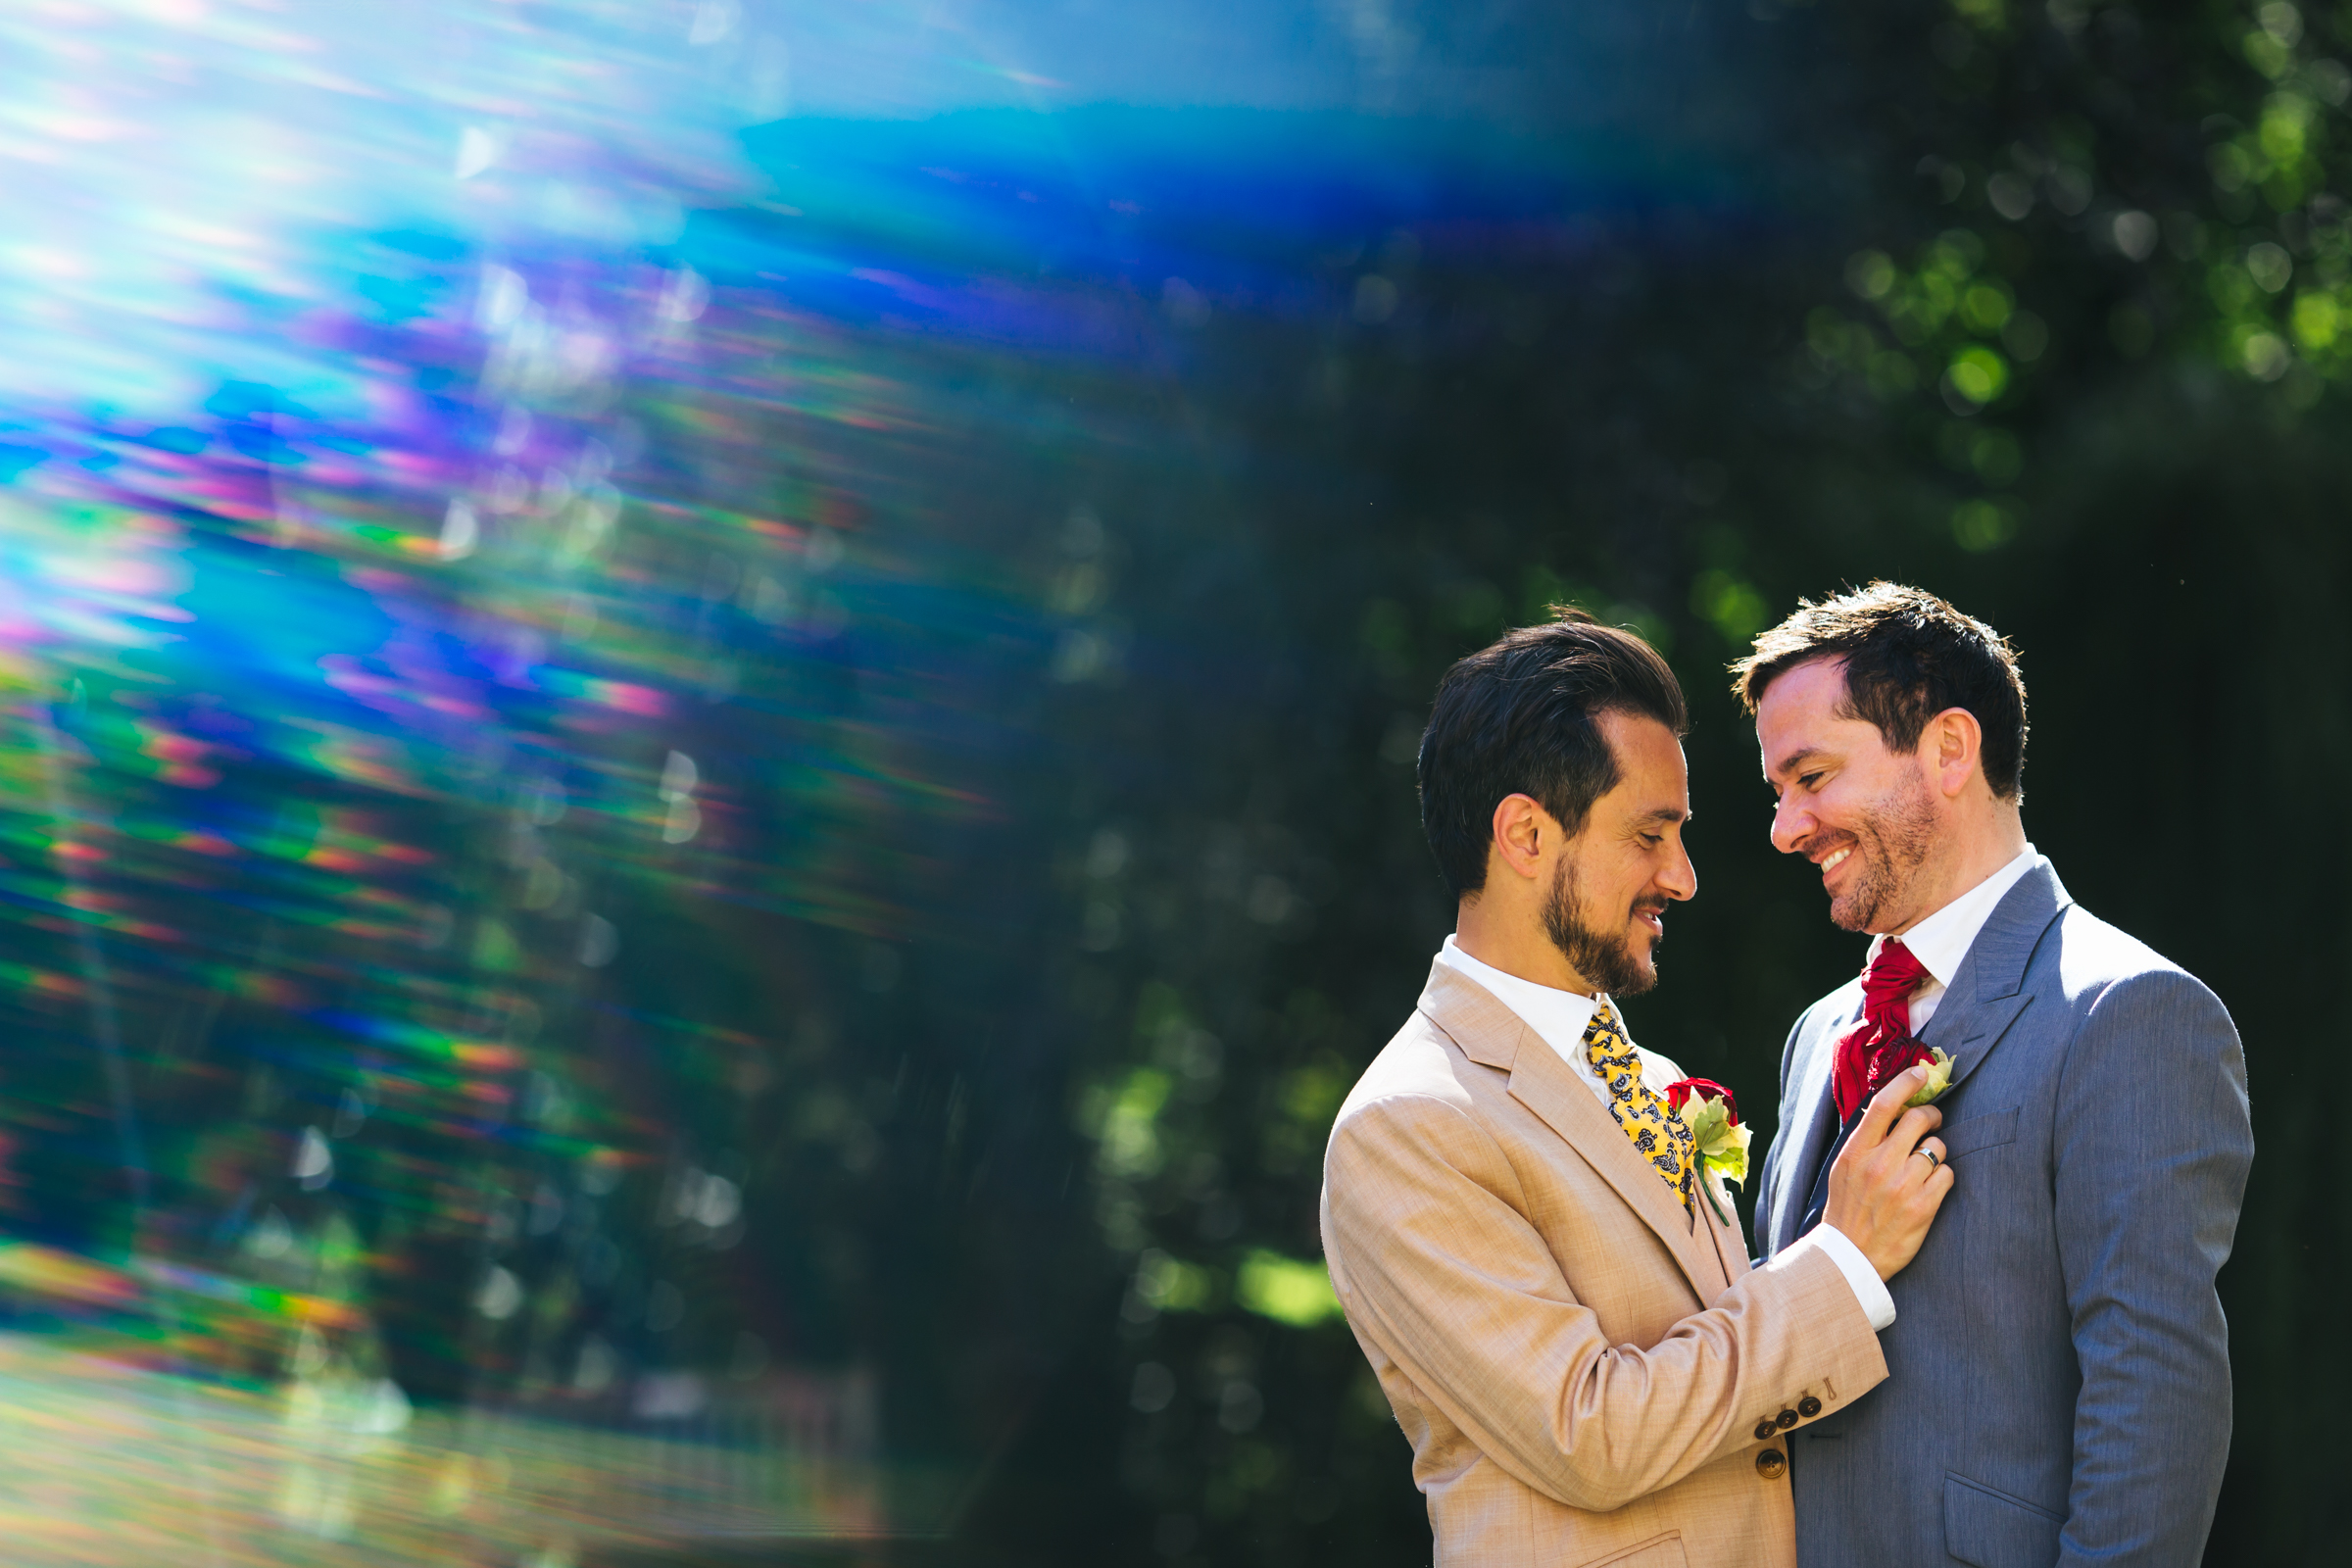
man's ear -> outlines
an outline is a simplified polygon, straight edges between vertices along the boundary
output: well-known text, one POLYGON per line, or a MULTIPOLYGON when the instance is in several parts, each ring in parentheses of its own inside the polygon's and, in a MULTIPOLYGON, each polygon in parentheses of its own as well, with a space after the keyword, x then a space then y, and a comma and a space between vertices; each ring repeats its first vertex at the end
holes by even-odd
POLYGON ((1564 836, 1557 822, 1532 796, 1512 793, 1497 804, 1493 816, 1490 862, 1524 880, 1536 879, 1545 856, 1557 852, 1564 836))
POLYGON ((1939 792, 1948 799, 1959 797, 1973 776, 1981 775, 1982 727, 1976 717, 1965 709, 1953 708, 1935 715, 1923 736, 1922 752, 1939 792))

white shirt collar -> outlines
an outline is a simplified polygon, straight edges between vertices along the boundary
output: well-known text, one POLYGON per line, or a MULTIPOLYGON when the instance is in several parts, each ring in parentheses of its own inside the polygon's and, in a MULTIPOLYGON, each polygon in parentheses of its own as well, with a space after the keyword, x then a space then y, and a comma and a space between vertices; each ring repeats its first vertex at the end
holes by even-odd
MULTIPOLYGON (((1604 1107, 1612 1102, 1613 1088, 1592 1067, 1583 1037, 1599 1002, 1606 1000, 1549 987, 1505 973, 1470 956, 1448 934, 1436 960, 1488 990, 1552 1050, 1604 1107)), ((1659 1093, 1685 1075, 1675 1062, 1633 1042, 1629 1032, 1625 1036, 1640 1056, 1643 1083, 1659 1093)), ((1628 1030, 1621 1011, 1616 1018, 1621 1034, 1628 1030)))
MULTIPOLYGON (((1948 987, 1979 933, 2002 899, 2039 859, 2035 849, 2030 842, 2019 855, 1973 888, 1918 922, 1899 938, 1927 969, 1938 986, 1948 987)), ((1882 934, 1875 938, 1868 953, 1874 961, 1889 939, 1882 934)))
POLYGON ((1489 990, 1571 1064, 1582 1061, 1582 1038, 1597 1005, 1598 999, 1536 983, 1501 971, 1463 952, 1452 934, 1446 935, 1438 959, 1489 990))

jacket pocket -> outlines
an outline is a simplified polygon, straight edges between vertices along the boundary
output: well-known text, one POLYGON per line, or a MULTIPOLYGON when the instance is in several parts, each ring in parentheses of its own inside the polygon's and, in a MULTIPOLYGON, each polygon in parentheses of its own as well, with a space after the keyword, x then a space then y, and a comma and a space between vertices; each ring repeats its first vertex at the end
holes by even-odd
POLYGON ((1582 1568, 1688 1568, 1688 1558, 1679 1530, 1655 1537, 1614 1554, 1588 1562, 1582 1568))
POLYGON ((1938 1130, 1936 1134, 1944 1143, 1946 1160, 1952 1160, 1971 1152, 2010 1143, 2015 1140, 2020 1112, 2019 1106, 1972 1117, 1938 1130))
POLYGON ((1947 1472, 1943 1492, 1944 1547, 1949 1555, 1976 1568, 2048 1568, 2058 1560, 2063 1518, 2028 1502, 1947 1472))

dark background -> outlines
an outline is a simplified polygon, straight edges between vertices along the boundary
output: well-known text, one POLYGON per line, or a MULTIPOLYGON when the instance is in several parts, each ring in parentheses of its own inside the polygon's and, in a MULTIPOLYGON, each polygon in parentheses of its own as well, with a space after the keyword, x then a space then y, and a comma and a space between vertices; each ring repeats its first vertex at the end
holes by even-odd
MULTIPOLYGON (((1427 224, 1390 322, 1209 320, 1180 392, 1213 472, 1098 493, 1131 649, 1122 684, 1058 706, 1049 721, 1074 767, 1040 818, 1059 821, 1072 935, 1091 902, 1125 911, 1118 945, 1060 957, 1071 1076, 1085 1084, 1155 1058, 1147 988, 1164 987, 1223 1047, 1215 1085, 1159 1112, 1157 1168, 1099 1182, 1141 1207, 1141 1239, 1178 1258, 1228 1270, 1250 1244, 1313 1256, 1317 1146, 1341 1093, 1407 1013, 1451 914, 1416 830, 1408 757, 1446 663, 1561 598, 1652 632, 1690 691, 1698 900, 1672 914, 1661 987, 1628 1008, 1638 1038, 1742 1091, 1770 1135, 1769 1090, 1788 1022, 1861 960, 1801 870, 1771 853, 1751 731, 1727 694, 1723 664, 1799 598, 1884 575, 1937 590, 2015 639, 2032 695, 2026 825, 2080 901, 2200 975, 2225 998, 2246 1040, 2260 1153, 2225 1293, 2238 1385, 2232 1455, 2207 1560, 2245 1564, 2324 1555, 2347 1505, 2324 1481, 2325 1421, 2347 1378, 2329 1300, 2344 1221, 2328 1196, 2313 1070, 2341 1036, 2318 977, 2343 961, 2345 703, 2344 410, 2333 347, 2288 327, 2297 295, 2342 287, 2345 239, 2331 170, 2344 133, 2323 62, 2348 45, 2333 12, 1991 5, 1608 11, 1627 75, 1650 96, 1609 106, 1601 130, 1703 168, 1677 196, 1648 183, 1538 237, 1427 224), (1845 281, 1867 249, 1915 277, 1940 237, 2047 326, 2047 346, 2028 363, 1993 322, 1894 325, 1845 281), (1972 339, 2000 352, 2010 379, 1986 408, 1941 388, 1943 365, 1972 339), (2242 284, 2248 248, 2268 241, 2292 257, 2292 281, 2275 295, 2242 284), (2136 260, 2116 240, 2119 213, 2149 214, 2160 237, 2136 260), (1111 832, 1128 851, 1116 873, 1086 881, 1087 846, 1111 832), (2032 202, 2013 221, 1992 207, 1986 181, 2005 174, 2032 202), (2245 351, 2265 322, 2294 353, 2283 367, 2245 351), (1264 876, 1290 894, 1277 919, 1250 891, 1264 876), (2300 147, 2273 124, 2315 105, 2300 147), (1870 357, 1894 353, 1919 367, 1905 384, 1870 357)), ((1089 1292, 1063 1276, 1074 1343, 962 1527, 978 1561, 1423 1562, 1429 1547, 1405 1449, 1341 1323, 1296 1330, 1234 1310, 1140 1311, 1114 1252, 1089 1292), (1128 1407, 1141 1363, 1172 1368, 1180 1393, 1152 1414, 1128 1407), (1263 1396, 1263 1419, 1234 1432, 1223 1390, 1245 1379, 1263 1396)), ((1591 100, 1559 106, 1558 137, 1592 136, 1591 100)))

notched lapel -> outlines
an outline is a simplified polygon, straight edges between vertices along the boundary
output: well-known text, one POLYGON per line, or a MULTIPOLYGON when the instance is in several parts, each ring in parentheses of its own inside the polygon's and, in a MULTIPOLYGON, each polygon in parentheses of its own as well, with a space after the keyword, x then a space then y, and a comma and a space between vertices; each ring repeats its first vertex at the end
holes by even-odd
MULTIPOLYGON (((2042 937, 2071 900, 2045 858, 2037 860, 1996 906, 1954 975, 1943 1004, 1920 1034, 1924 1044, 1943 1048, 1954 1060, 1952 1084, 1962 1083, 1990 1053, 2034 998, 2022 992, 2024 974, 2042 937)), ((1769 1256, 1792 1245, 1822 1163, 1838 1128, 1829 1093, 1838 1033, 1861 1014, 1859 982, 1849 982, 1850 994, 1800 1049, 1794 1091, 1785 1104, 1804 1107, 1777 1134, 1770 1159, 1772 1221, 1769 1234, 1758 1238, 1769 1256), (1783 1159, 1782 1143, 1793 1134, 1797 1139, 1783 1159)))
POLYGON ((2071 901, 2046 858, 2039 860, 1997 905, 1953 978, 1945 1001, 1921 1034, 1922 1043, 1944 1050, 1953 1058, 1950 1086, 1957 1089, 1992 1052, 2034 997, 2022 989, 2027 967, 2045 933, 2071 901))
POLYGON ((1667 1247, 1703 1306, 1728 1283, 1712 1239, 1703 1235, 1656 1169, 1642 1154, 1590 1089, 1558 1055, 1529 1029, 1509 1081, 1509 1093, 1569 1144, 1615 1191, 1667 1247))
POLYGON ((1647 1163, 1589 1087, 1553 1050, 1492 993, 1445 963, 1434 964, 1419 1008, 1475 1062, 1508 1072, 1508 1093, 1542 1120, 1594 1169, 1665 1244, 1702 1304, 1711 1302, 1728 1282, 1715 1242, 1701 1234, 1657 1171, 1647 1163))
POLYGON ((1816 1028, 1803 1047, 1793 1103, 1807 1107, 1799 1124, 1784 1128, 1776 1138, 1796 1134, 1787 1158, 1774 1160, 1774 1198, 1772 1234, 1761 1242, 1771 1255, 1792 1245, 1807 1203, 1812 1179, 1838 1128, 1830 1091, 1836 1038, 1859 1014, 1859 987, 1855 988, 1855 1000, 1816 1028))
POLYGON ((1940 1008, 1922 1037, 1925 1044, 1942 1049, 1953 1058, 1947 1094, 1966 1080, 1997 1045, 2020 1014, 2034 1000, 2033 994, 2025 993, 1981 1002, 1964 1008, 1940 1008), (1952 1031, 1939 1031, 1937 1026, 1945 1022, 1945 1012, 1959 1012, 1952 1031), (1964 1028, 1957 1044, 1950 1043, 1953 1035, 1964 1028))

